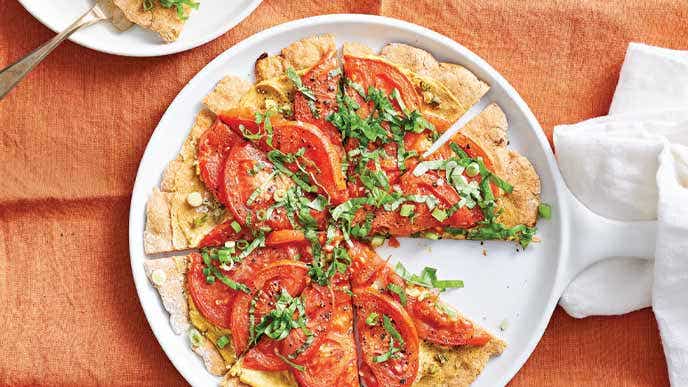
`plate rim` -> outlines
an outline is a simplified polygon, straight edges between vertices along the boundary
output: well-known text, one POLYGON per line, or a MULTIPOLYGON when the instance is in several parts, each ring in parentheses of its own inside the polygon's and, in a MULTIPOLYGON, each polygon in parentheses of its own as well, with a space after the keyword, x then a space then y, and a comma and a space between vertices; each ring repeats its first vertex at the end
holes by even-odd
POLYGON ((143 278, 137 277, 137 273, 143 272, 143 268, 137 267, 133 257, 132 242, 142 237, 134 235, 133 226, 137 220, 132 212, 136 198, 140 195, 140 175, 141 165, 150 151, 150 146, 162 133, 159 129, 162 123, 169 119, 170 108, 200 81, 202 75, 220 65, 227 58, 264 37, 312 25, 322 25, 352 22, 394 27, 409 30, 430 40, 439 42, 450 47, 470 59, 475 65, 488 72, 507 93, 510 99, 524 115, 528 122, 533 127, 539 147, 549 150, 544 152, 547 167, 552 177, 554 195, 561 219, 557 232, 560 244, 556 250, 558 255, 552 258, 556 263, 555 273, 543 312, 537 321, 536 327, 525 345, 522 352, 503 374, 496 377, 504 386, 520 370, 531 355, 545 331, 564 286, 566 265, 569 256, 571 241, 571 198, 565 186, 549 142, 544 131, 532 112, 520 95, 502 75, 483 59, 472 51, 449 37, 422 26, 402 20, 378 15, 358 14, 327 14, 289 21, 253 34, 222 52, 201 69, 174 98, 161 118, 144 151, 135 180, 130 207, 129 237, 132 273, 140 302, 153 333, 167 356, 186 381, 193 385, 196 379, 178 359, 171 354, 169 346, 160 339, 152 321, 154 311, 143 303, 142 293, 147 290, 148 283, 144 273, 143 278))
MULTIPOLYGON (((92 44, 77 35, 70 36, 68 40, 83 47, 96 51, 108 54, 126 57, 157 57, 175 54, 193 49, 214 40, 233 29, 237 25, 245 19, 261 4, 263 0, 249 0, 250 4, 216 30, 200 38, 191 40, 185 44, 176 45, 174 46, 161 42, 159 48, 154 50, 122 49, 118 50, 109 48, 105 45, 92 44)), ((32 0, 17 0, 19 3, 31 16, 56 34, 61 32, 54 23, 40 16, 32 4, 32 0)), ((88 11, 84 8, 83 12, 88 11)))

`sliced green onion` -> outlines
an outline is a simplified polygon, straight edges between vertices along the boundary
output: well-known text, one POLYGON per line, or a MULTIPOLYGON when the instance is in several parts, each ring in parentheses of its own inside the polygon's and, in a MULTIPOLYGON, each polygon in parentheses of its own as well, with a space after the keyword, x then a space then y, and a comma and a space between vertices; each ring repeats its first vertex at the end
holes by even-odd
POLYGON ((236 221, 232 221, 230 225, 235 232, 240 232, 241 230, 242 229, 240 224, 236 221))
POLYGON ((413 214, 415 209, 415 205, 411 204, 403 204, 400 208, 400 215, 404 217, 408 217, 412 215, 413 214))
POLYGON ((223 348, 228 344, 230 340, 229 339, 226 335, 219 337, 216 343, 218 347, 222 349, 223 348))
POLYGON ((372 312, 367 316, 366 320, 366 324, 370 326, 374 326, 377 325, 378 321, 378 317, 379 317, 378 313, 374 312, 372 312))
POLYGON ((209 284, 214 284, 215 280, 215 276, 211 275, 210 275, 206 277, 206 282, 209 284))
POLYGON ((480 168, 479 164, 475 162, 471 162, 466 168, 465 171, 466 175, 470 177, 474 177, 478 175, 480 172, 480 168))
POLYGON ((538 212, 540 217, 546 219, 551 219, 551 207, 549 204, 545 203, 541 203, 538 207, 538 212))
POLYGON ((437 233, 433 232, 426 232, 424 233, 423 234, 423 238, 434 240, 436 240, 440 239, 440 237, 437 233))
POLYGON ((442 209, 438 208, 435 208, 432 213, 432 216, 436 219, 441 222, 447 219, 448 216, 446 211, 442 209))
POLYGON ((380 235, 375 235, 371 240, 371 244, 373 247, 377 247, 381 246, 384 242, 386 238, 384 236, 380 235))
POLYGON ((193 329, 189 330, 188 335, 189 339, 194 347, 197 347, 201 345, 203 338, 203 337, 200 332, 196 329, 193 329))

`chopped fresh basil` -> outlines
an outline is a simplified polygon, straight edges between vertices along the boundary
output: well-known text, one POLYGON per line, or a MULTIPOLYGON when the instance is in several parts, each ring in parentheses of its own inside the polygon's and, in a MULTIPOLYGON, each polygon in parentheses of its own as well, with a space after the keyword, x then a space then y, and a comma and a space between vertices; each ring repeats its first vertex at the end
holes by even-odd
POLYGON ((463 281, 459 280, 437 280, 437 269, 430 267, 426 267, 421 271, 420 275, 413 274, 408 271, 401 262, 398 262, 395 267, 395 272, 400 276, 408 283, 429 288, 436 288, 442 291, 451 288, 462 288, 464 285, 463 281))
POLYGON ((405 306, 407 302, 407 297, 404 288, 398 285, 393 283, 389 283, 387 287, 387 289, 398 296, 401 304, 405 306))
POLYGON ((309 100, 316 101, 316 97, 312 90, 303 85, 301 78, 292 67, 288 67, 286 71, 286 75, 292 82, 297 90, 309 100))

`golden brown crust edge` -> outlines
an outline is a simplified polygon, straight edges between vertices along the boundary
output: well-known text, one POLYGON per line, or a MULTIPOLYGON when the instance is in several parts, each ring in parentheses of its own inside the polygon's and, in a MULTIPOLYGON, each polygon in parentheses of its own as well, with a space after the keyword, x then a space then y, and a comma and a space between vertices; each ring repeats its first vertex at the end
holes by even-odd
POLYGON ((489 90, 489 86, 484 82, 479 79, 470 71, 461 65, 449 63, 440 63, 428 52, 412 46, 400 43, 392 43, 385 46, 381 51, 380 55, 387 60, 422 76, 426 76, 436 80, 446 87, 456 98, 464 110, 467 110, 481 99, 489 90))
POLYGON ((201 134, 210 127, 215 119, 217 113, 237 106, 242 96, 250 89, 251 85, 247 80, 234 76, 227 76, 221 80, 211 93, 204 100, 206 107, 199 112, 189 133, 176 159, 170 162, 163 173, 160 188, 154 190, 147 204, 146 213, 146 225, 144 233, 144 251, 149 254, 173 251, 195 247, 200 240, 203 233, 207 233, 219 222, 215 219, 210 219, 199 229, 190 228, 188 222, 190 217, 194 216, 193 210, 186 202, 187 195, 192 192, 199 192, 205 198, 213 197, 196 174, 195 155, 197 141, 201 134))
MULTIPOLYGON (((188 258, 184 255, 144 261, 144 268, 146 275, 157 291, 161 299, 163 306, 170 316, 170 324, 174 333, 181 335, 187 333, 192 327, 190 320, 185 284, 188 265, 188 258)), ((191 345, 192 350, 201 357, 207 370, 214 375, 220 376, 226 373, 227 369, 224 360, 211 341, 200 334, 197 342, 191 345)))
POLYGON ((529 160, 515 151, 509 149, 507 136, 508 124, 505 114, 497 104, 493 103, 486 108, 464 127, 460 129, 456 136, 464 135, 476 143, 487 155, 493 164, 495 174, 514 186, 512 193, 503 195, 497 199, 497 207, 502 211, 497 220, 509 228, 519 224, 534 226, 537 220, 537 209, 540 202, 540 179, 529 160))
MULTIPOLYGON (((114 0, 114 4, 121 9, 125 16, 132 22, 139 25, 144 28, 149 29, 159 34, 164 41, 169 43, 177 40, 183 29, 186 20, 180 19, 175 8, 164 8, 159 6, 150 11, 143 10, 142 0, 114 0)), ((185 15, 189 15, 191 8, 185 5, 185 15)))
POLYGON ((297 71, 306 69, 316 65, 328 53, 336 49, 335 38, 333 34, 324 34, 309 37, 299 40, 282 49, 279 55, 266 56, 257 60, 255 66, 255 75, 257 83, 267 79, 280 77, 284 75, 288 67, 292 67, 297 71))
POLYGON ((506 347, 506 343, 496 337, 492 337, 490 341, 484 345, 479 347, 473 346, 466 346, 450 348, 446 348, 434 346, 423 343, 422 345, 425 356, 437 356, 441 354, 445 357, 444 364, 437 368, 435 359, 422 359, 421 370, 423 373, 422 377, 414 383, 414 387, 425 387, 445 385, 448 386, 468 386, 473 383, 485 367, 491 358, 502 353, 506 347))

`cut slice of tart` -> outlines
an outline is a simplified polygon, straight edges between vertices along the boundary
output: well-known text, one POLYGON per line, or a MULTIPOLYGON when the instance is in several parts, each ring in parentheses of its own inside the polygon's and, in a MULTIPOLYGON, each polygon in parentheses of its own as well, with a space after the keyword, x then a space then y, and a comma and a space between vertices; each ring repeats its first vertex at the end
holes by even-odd
MULTIPOLYGON (((235 170, 239 164, 267 165, 268 152, 234 151, 240 155, 238 162, 226 162, 232 148, 250 141, 242 135, 247 132, 238 133, 216 118, 218 114, 240 108, 249 112, 247 126, 265 128, 274 112, 274 122, 288 122, 282 117, 293 117, 295 86, 285 73, 276 73, 271 65, 259 65, 266 61, 292 67, 301 74, 330 57, 335 40, 330 34, 301 40, 284 49, 280 59, 269 57, 260 59, 256 66, 259 83, 252 85, 239 77, 226 76, 203 101, 207 108, 201 111, 177 158, 170 163, 164 172, 160 188, 154 190, 147 205, 144 249, 147 254, 182 250, 190 248, 221 245, 226 241, 246 237, 245 233, 265 226, 268 216, 277 216, 278 229, 286 227, 284 217, 280 217, 280 210, 270 209, 268 191, 272 191, 273 199, 281 202, 289 198, 290 220, 312 222, 312 218, 308 213, 312 208, 321 213, 324 208, 323 199, 314 193, 303 192, 304 187, 315 191, 322 187, 311 184, 291 189, 291 195, 285 195, 285 185, 292 186, 282 174, 272 176, 271 168, 282 167, 289 163, 284 160, 294 158, 294 153, 273 154, 280 165, 268 165, 263 172, 250 176, 251 170, 235 170), (230 206, 239 198, 247 199, 259 189, 254 199, 257 211, 245 211, 247 206, 230 206), (259 186, 246 197, 245 192, 234 188, 247 186, 243 182, 256 183, 261 178, 266 187, 259 186), (255 156, 250 161, 245 158, 248 153, 255 156), (230 168, 230 173, 224 174, 225 168, 230 168)), ((310 133, 312 138, 324 137, 319 130, 308 124, 293 123, 284 127, 282 139, 286 150, 299 145, 293 140, 300 134, 310 133)), ((315 168, 305 169, 311 174, 315 173, 325 181, 323 191, 335 196, 343 194, 344 182, 340 168, 330 168, 330 176, 323 175, 315 168)), ((315 153, 333 167, 338 164, 337 152, 332 152, 333 145, 326 140, 315 153)))
POLYGON ((355 242, 349 250, 352 261, 352 284, 354 296, 356 334, 359 345, 362 379, 367 386, 400 386, 469 385, 480 373, 490 358, 500 354, 506 346, 504 342, 463 317, 450 306, 439 299, 439 292, 447 288, 460 286, 459 281, 437 281, 434 269, 426 268, 424 275, 418 276, 411 275, 400 265, 398 274, 368 246, 355 242))
POLYGON ((540 182, 535 170, 526 158, 507 148, 507 120, 500 108, 495 104, 489 106, 443 145, 433 154, 401 177, 398 187, 400 199, 392 205, 378 210, 372 223, 372 233, 396 236, 409 236, 418 235, 428 237, 444 236, 452 238, 516 240, 525 246, 532 240, 540 199, 540 182))
POLYGON ((175 3, 156 0, 113 0, 115 5, 121 10, 129 21, 159 34, 162 39, 168 43, 177 40, 183 29, 185 23, 193 9, 198 7, 198 3, 194 1, 187 1, 174 4, 175 3))
MULTIPOLYGON (((242 295, 256 294, 254 279, 269 267, 281 263, 281 269, 289 266, 290 270, 280 270, 290 275, 298 273, 290 267, 304 268, 305 264, 297 258, 308 256, 308 248, 302 242, 292 243, 283 238, 275 243, 275 238, 260 238, 249 241, 241 240, 220 248, 205 249, 200 253, 196 252, 183 256, 146 260, 144 268, 149 279, 160 295, 164 307, 170 315, 170 324, 175 333, 188 335, 193 350, 202 357, 208 370, 215 375, 223 375, 228 371, 245 349, 245 335, 236 338, 237 327, 232 317, 236 315, 235 306, 242 299, 242 295)), ((293 278, 289 277, 289 286, 294 286, 293 278)), ((301 270, 303 280, 306 271, 301 270)))

